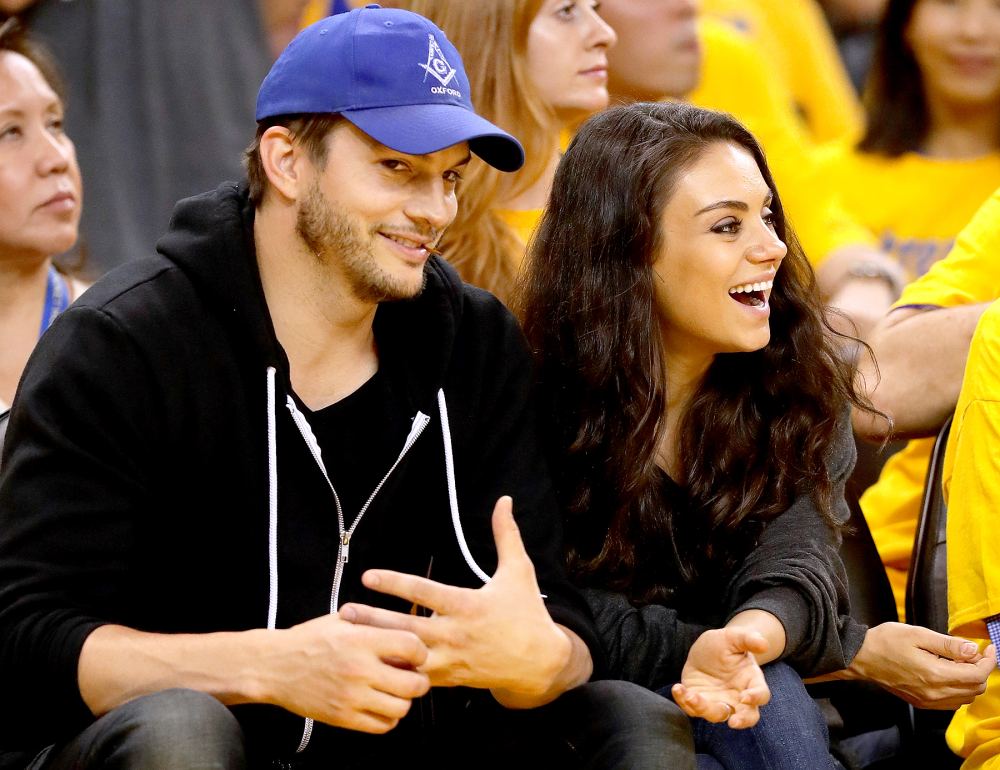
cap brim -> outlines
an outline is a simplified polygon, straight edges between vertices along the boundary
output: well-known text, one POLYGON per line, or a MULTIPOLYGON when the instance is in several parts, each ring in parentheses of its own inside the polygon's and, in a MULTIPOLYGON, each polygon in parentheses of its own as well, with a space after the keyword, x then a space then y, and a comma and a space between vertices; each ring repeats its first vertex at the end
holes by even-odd
POLYGON ((517 139, 488 121, 463 107, 451 104, 420 104, 341 111, 341 114, 361 130, 382 144, 403 153, 417 155, 429 154, 463 142, 468 142, 471 151, 487 163, 501 171, 510 172, 518 170, 524 164, 524 151, 517 139))

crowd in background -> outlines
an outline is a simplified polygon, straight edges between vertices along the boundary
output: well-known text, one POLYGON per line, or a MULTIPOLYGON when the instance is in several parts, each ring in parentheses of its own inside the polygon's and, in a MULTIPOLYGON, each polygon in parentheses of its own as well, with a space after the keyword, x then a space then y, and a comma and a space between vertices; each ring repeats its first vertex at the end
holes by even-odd
MULTIPOLYGON (((787 343, 784 367, 812 366, 817 391, 837 391, 827 406, 853 410, 853 428, 863 460, 854 472, 861 508, 892 586, 900 622, 934 435, 954 412, 944 484, 950 495, 949 560, 952 622, 933 637, 894 624, 848 633, 845 588, 829 588, 828 621, 840 627, 837 670, 881 644, 891 651, 934 646, 949 630, 988 645, 987 621, 1000 615, 1000 580, 989 512, 1000 499, 1000 419, 997 415, 997 300, 1000 296, 1000 5, 991 0, 602 0, 600 4, 533 0, 385 0, 382 5, 415 11, 439 24, 463 55, 479 113, 519 138, 527 161, 512 175, 475 160, 460 183, 458 215, 439 245, 465 281, 489 290, 521 315, 533 350, 553 349, 574 374, 602 371, 610 378, 634 352, 626 346, 602 364, 551 334, 560 316, 545 305, 566 286, 546 286, 546 272, 561 259, 588 270, 584 256, 559 240, 558 225, 581 215, 559 193, 563 156, 582 164, 574 137, 596 141, 590 118, 635 102, 681 102, 734 115, 760 143, 779 198, 778 229, 790 253, 767 258, 815 275, 831 329, 815 335, 817 349, 843 333, 835 357, 859 368, 855 384, 821 354, 787 343)), ((272 61, 302 27, 360 4, 322 0, 127 0, 0 0, 0 13, 19 22, 49 52, 29 50, 39 71, 0 66, 0 411, 9 407, 32 348, 55 316, 103 274, 153 250, 177 201, 241 176, 257 90, 272 61), (43 126, 43 140, 9 124, 12 113, 43 126), (42 202, 31 198, 42 185, 51 185, 42 202)), ((609 509, 644 504, 642 494, 661 494, 663 480, 638 466, 674 468, 678 451, 708 452, 696 434, 726 435, 713 421, 700 403, 704 424, 672 426, 654 444, 601 446, 609 487, 632 489, 636 499, 604 501, 609 509)), ((1000 675, 993 673, 985 693, 957 710, 947 741, 970 770, 1000 766, 1000 675)), ((675 381, 664 384, 636 363, 631 381, 604 394, 603 407, 625 425, 646 407, 630 388, 668 400, 686 389, 675 381)), ((622 588, 623 580, 589 531, 571 518, 567 533, 573 555, 590 588, 622 588)), ((574 405, 568 384, 547 403, 568 458, 580 448, 565 437, 586 434, 587 398, 574 405)), ((885 663, 870 663, 869 678, 923 706, 933 699, 908 692, 905 679, 923 664, 914 656, 913 668, 895 675, 885 663)), ((567 508, 600 498, 590 464, 582 471, 571 458, 562 472, 574 481, 567 508)), ((714 535, 677 529, 684 548, 722 553, 735 564, 754 564, 753 554, 726 551, 714 535)), ((791 506, 791 488, 753 498, 756 505, 791 506)), ((664 550, 622 555, 623 563, 662 562, 664 550)), ((652 579, 625 592, 648 603, 659 587, 652 579)), ((675 570, 709 573, 714 558, 681 563, 675 570)), ((723 483, 687 468, 686 487, 723 483)), ((757 385, 750 372, 728 372, 750 392, 757 385)), ((554 380, 569 376, 543 356, 554 380)), ((720 620, 707 610, 698 620, 709 627, 720 620)), ((708 493, 691 504, 712 511, 708 493)), ((574 233, 588 233, 586 221, 573 221, 574 233)), ((781 359, 761 359, 755 365, 782 365, 781 359)), ((821 655, 802 642, 801 656, 821 655)), ((595 206, 592 221, 609 213, 595 206)))

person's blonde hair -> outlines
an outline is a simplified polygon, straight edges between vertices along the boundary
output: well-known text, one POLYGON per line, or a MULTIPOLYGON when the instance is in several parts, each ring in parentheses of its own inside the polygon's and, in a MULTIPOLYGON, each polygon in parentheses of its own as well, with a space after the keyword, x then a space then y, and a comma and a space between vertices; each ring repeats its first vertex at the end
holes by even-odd
POLYGON ((460 187, 458 215, 441 242, 442 251, 466 281, 489 290, 505 301, 509 299, 514 285, 516 268, 526 249, 512 229, 493 212, 503 203, 526 190, 542 176, 551 160, 557 128, 553 111, 541 101, 527 71, 526 60, 528 29, 544 0, 387 0, 382 5, 406 9, 427 17, 442 29, 461 54, 468 74, 474 105, 479 114, 517 137, 525 147, 525 167, 513 174, 501 173, 479 160, 471 164, 460 187))

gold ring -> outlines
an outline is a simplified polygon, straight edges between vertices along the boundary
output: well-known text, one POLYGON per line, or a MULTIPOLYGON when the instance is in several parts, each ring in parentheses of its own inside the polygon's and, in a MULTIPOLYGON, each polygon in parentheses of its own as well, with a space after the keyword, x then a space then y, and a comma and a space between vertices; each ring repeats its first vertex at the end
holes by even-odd
POLYGON ((728 713, 723 721, 727 721, 734 715, 736 710, 734 706, 726 701, 721 704, 728 708, 728 713))

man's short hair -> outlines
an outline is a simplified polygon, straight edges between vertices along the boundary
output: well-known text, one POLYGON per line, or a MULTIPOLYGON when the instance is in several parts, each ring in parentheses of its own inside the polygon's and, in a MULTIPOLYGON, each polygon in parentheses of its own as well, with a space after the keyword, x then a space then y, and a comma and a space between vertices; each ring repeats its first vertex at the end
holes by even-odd
POLYGON ((259 121, 255 137, 244 153, 244 162, 249 184, 249 199, 256 208, 260 206, 269 183, 260 155, 260 142, 264 133, 273 126, 282 126, 288 129, 294 141, 300 143, 305 149, 311 161, 321 170, 325 167, 327 156, 327 147, 326 140, 329 133, 343 118, 337 114, 300 114, 277 116, 259 121))

